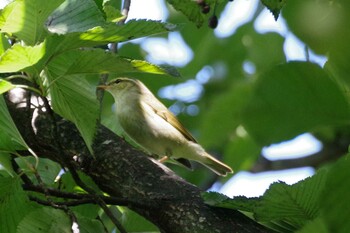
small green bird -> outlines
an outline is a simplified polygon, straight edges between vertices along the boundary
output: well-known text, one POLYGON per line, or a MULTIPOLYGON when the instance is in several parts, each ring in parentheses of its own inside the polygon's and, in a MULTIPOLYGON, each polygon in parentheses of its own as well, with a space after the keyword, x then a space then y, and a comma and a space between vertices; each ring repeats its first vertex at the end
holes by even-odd
POLYGON ((174 159, 188 167, 192 167, 188 160, 194 160, 204 165, 217 174, 223 176, 233 172, 230 167, 216 159, 205 151, 201 145, 199 145, 193 137, 178 120, 151 92, 141 81, 127 78, 118 78, 111 81, 107 85, 97 86, 111 93, 115 100, 117 106, 116 115, 122 128, 128 136, 149 153, 154 154, 166 160, 167 158, 174 159))

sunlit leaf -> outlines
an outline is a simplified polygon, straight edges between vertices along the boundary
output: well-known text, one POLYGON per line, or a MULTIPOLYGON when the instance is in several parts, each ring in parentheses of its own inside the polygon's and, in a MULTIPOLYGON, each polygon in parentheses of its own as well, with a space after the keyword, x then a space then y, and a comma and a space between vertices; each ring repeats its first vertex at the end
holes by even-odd
MULTIPOLYGON (((40 59, 44 56, 45 52, 45 43, 41 43, 41 44, 34 46, 23 46, 19 44, 16 44, 7 50, 6 51, 0 58, 0 73, 16 72, 24 70, 38 63, 40 59)), ((34 72, 34 70, 30 71, 34 72)))
POLYGON ((122 25, 110 24, 102 26, 97 26, 86 31, 78 32, 74 32, 63 35, 59 35, 55 34, 48 37, 48 44, 51 44, 48 47, 58 51, 64 51, 76 48, 97 46, 104 45, 110 43, 114 43, 128 41, 134 39, 141 38, 147 36, 158 34, 176 30, 177 26, 173 24, 167 23, 163 23, 159 21, 145 20, 131 20, 122 25))
POLYGON ((16 88, 14 87, 16 86, 11 83, 3 79, 0 79, 0 94, 1 94, 10 90, 14 88, 16 88))
POLYGON ((48 17, 56 7, 57 7, 64 1, 62 0, 49 1, 43 0, 15 0, 6 6, 1 13, 0 22, 0 27, 1 31, 6 33, 13 34, 23 41, 28 45, 34 45, 38 42, 42 41, 47 32, 48 31, 44 28, 44 24, 48 17))
POLYGON ((158 74, 173 74, 178 75, 170 69, 166 70, 158 66, 149 63, 145 61, 127 59, 105 51, 101 49, 95 49, 93 50, 76 50, 67 52, 55 57, 48 65, 49 72, 55 76, 55 77, 59 77, 67 75, 86 74, 114 73, 118 74, 134 72, 144 72, 158 74))

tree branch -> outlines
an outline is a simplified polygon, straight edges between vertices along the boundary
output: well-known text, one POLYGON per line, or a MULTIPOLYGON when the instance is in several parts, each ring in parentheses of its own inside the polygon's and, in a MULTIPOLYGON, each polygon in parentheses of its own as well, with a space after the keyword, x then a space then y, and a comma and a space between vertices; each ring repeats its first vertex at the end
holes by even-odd
POLYGON ((44 156, 60 163, 68 157, 62 158, 62 153, 70 156, 71 161, 64 161, 64 163, 73 162, 76 168, 92 178, 101 190, 112 196, 133 201, 128 203, 128 207, 152 222, 163 232, 171 233, 222 232, 268 232, 268 230, 238 211, 214 207, 206 205, 201 197, 201 190, 176 175, 168 168, 135 149, 102 125, 98 126, 93 148, 96 159, 93 159, 78 131, 73 124, 62 119, 57 122, 58 138, 52 138, 50 116, 44 112, 40 112, 34 122, 36 129, 36 137, 27 137, 26 128, 24 122, 29 119, 23 119, 23 109, 9 105, 9 109, 18 128, 29 146, 40 156, 44 156), (53 140, 59 140, 63 151, 57 149, 53 140), (73 157, 78 158, 73 161, 73 157))

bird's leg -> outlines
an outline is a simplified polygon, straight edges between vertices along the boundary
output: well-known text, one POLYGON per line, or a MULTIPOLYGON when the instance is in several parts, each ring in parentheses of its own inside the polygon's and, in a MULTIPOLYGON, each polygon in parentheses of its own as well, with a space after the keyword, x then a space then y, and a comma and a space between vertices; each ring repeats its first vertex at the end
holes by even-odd
POLYGON ((162 158, 158 160, 158 162, 163 163, 170 158, 167 156, 166 156, 162 157, 162 158))

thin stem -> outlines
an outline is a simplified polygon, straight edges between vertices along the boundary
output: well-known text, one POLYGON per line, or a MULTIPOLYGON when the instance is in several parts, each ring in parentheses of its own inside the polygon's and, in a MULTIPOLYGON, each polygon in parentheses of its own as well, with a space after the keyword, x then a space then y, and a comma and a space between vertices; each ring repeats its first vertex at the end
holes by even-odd
POLYGON ((15 84, 14 86, 16 87, 25 89, 30 90, 36 93, 41 96, 43 95, 41 91, 35 88, 25 85, 15 84))
POLYGON ((18 78, 24 79, 28 81, 31 81, 29 77, 25 75, 17 74, 13 75, 12 75, 5 78, 4 79, 8 81, 13 79, 18 78))

